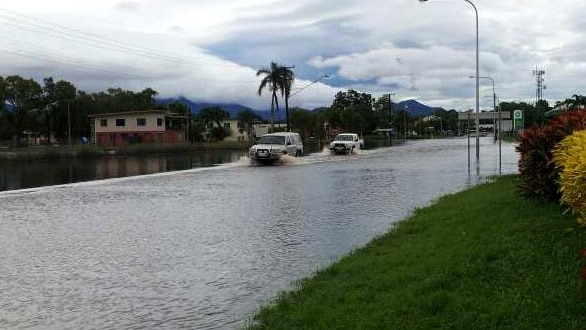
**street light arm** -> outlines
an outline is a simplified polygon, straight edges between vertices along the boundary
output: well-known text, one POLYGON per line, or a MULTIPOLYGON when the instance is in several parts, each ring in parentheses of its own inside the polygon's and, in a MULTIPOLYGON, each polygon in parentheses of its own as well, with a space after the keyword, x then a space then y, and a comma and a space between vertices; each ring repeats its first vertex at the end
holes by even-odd
MULTIPOLYGON (((495 92, 495 82, 493 78, 489 76, 479 76, 480 79, 490 79, 492 84, 493 91, 493 95, 495 92)), ((468 77, 470 78, 474 78, 476 77, 472 75, 470 76, 468 77)))
POLYGON ((304 86, 295 92, 289 95, 289 98, 291 98, 295 95, 299 93, 310 86, 318 82, 323 79, 328 78, 331 76, 327 74, 326 74, 313 81, 304 86))
MULTIPOLYGON (((479 156, 480 152, 479 137, 479 92, 479 78, 480 80, 479 73, 479 17, 477 8, 471 0, 464 0, 473 7, 475 13, 476 23, 476 72, 475 76, 476 84, 476 118, 475 122, 476 128, 476 149, 477 171, 479 168, 479 156)), ((421 2, 426 2, 429 0, 418 0, 421 2)))

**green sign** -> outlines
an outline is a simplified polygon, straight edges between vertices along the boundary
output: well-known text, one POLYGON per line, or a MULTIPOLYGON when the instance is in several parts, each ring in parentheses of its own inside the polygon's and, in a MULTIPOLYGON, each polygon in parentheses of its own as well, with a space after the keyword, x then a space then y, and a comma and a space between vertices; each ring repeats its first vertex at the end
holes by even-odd
POLYGON ((522 130, 523 128, 523 114, 522 110, 514 110, 513 115, 513 121, 514 129, 517 130, 522 130))

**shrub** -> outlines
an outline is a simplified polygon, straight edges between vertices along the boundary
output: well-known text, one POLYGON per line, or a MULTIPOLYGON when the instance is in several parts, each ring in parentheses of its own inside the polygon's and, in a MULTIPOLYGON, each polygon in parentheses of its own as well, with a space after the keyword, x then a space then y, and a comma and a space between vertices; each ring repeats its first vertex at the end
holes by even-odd
POLYGON ((561 202, 569 207, 572 212, 578 216, 578 222, 586 226, 586 130, 576 132, 562 140, 553 151, 554 160, 556 168, 560 170, 560 182, 561 202))
POLYGON ((552 152, 556 145, 575 130, 582 130, 586 129, 586 112, 582 111, 572 111, 570 112, 565 112, 556 117, 549 120, 545 126, 534 126, 525 130, 519 137, 519 144, 516 149, 520 153, 519 168, 522 182, 519 186, 521 193, 527 197, 532 197, 543 198, 557 202, 560 198, 559 186, 558 182, 559 176, 559 170, 553 161, 553 157, 552 152))

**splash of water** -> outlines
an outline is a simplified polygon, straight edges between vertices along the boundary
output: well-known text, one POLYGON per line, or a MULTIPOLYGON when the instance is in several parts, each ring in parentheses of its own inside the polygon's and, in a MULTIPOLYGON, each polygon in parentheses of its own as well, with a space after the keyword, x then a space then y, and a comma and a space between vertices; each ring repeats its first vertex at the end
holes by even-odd
POLYGON ((295 157, 285 154, 280 157, 280 161, 279 163, 286 166, 289 165, 294 165, 298 163, 298 159, 295 157))

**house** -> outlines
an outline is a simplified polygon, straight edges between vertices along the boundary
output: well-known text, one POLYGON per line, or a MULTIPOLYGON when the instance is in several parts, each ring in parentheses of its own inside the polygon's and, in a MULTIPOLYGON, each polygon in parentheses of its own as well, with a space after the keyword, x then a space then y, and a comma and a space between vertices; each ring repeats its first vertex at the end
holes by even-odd
POLYGON ((228 133, 229 131, 229 135, 226 136, 225 140, 238 141, 243 140, 247 137, 247 133, 242 126, 242 128, 241 128, 238 120, 234 119, 227 119, 222 121, 221 120, 221 124, 228 133))
POLYGON ((91 140, 92 144, 102 146, 121 146, 136 143, 182 143, 186 142, 188 116, 181 116, 165 110, 145 110, 140 111, 109 113, 90 115, 91 135, 91 140))
POLYGON ((274 126, 274 132, 285 131, 286 131, 286 123, 276 123, 272 124, 268 123, 255 123, 252 127, 252 132, 251 136, 254 138, 258 138, 272 131, 272 127, 274 126))

